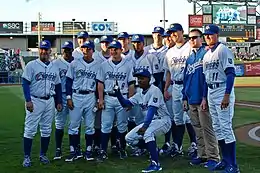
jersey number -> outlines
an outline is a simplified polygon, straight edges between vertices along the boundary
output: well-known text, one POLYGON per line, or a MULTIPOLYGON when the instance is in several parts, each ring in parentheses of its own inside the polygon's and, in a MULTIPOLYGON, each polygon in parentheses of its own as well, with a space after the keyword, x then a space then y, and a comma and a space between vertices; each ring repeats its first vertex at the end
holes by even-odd
POLYGON ((212 81, 217 81, 218 79, 218 72, 216 72, 212 74, 212 81))

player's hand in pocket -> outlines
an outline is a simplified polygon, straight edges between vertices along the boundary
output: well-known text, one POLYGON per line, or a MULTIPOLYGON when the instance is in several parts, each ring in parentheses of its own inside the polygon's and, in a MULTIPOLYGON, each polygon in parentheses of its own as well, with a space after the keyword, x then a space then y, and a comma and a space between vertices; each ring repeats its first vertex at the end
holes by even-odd
POLYGON ((56 108, 58 112, 61 112, 62 110, 62 104, 57 104, 56 108))
POLYGON ((167 102, 171 97, 172 97, 170 93, 166 90, 165 92, 164 90, 164 97, 167 102))
POLYGON ((74 105, 72 99, 68 99, 67 101, 67 105, 70 110, 73 110, 74 109, 74 105))
POLYGON ((187 100, 183 100, 183 109, 185 112, 189 110, 187 109, 189 109, 187 100))
POLYGON ((99 100, 98 105, 98 109, 100 110, 104 109, 104 100, 99 100))
POLYGON ((208 106, 207 101, 205 98, 203 98, 201 103, 200 106, 201 110, 203 111, 207 111, 208 110, 208 106))
POLYGON ((229 105, 229 94, 225 94, 223 99, 221 103, 221 108, 222 110, 227 108, 229 105))
POLYGON ((34 109, 32 101, 28 101, 30 102, 26 102, 26 108, 29 112, 33 112, 34 109))

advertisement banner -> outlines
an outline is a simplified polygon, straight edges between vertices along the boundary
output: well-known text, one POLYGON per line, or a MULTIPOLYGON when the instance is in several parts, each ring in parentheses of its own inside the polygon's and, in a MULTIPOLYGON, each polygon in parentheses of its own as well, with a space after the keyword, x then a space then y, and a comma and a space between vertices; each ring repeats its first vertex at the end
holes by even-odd
POLYGON ((235 72, 236 76, 244 76, 244 64, 235 64, 235 72))
POLYGON ((106 34, 114 34, 115 32, 115 26, 114 22, 92 22, 91 24, 92 34, 99 34, 97 35, 101 34, 99 35, 106 34))
POLYGON ((222 37, 239 37, 254 38, 255 36, 255 28, 254 26, 242 25, 220 25, 220 34, 218 34, 222 37))
POLYGON ((212 5, 203 5, 202 8, 202 13, 205 14, 212 14, 212 5))
POLYGON ((23 22, 0 22, 0 33, 6 34, 7 33, 23 33, 23 22))
MULTIPOLYGON (((40 22, 40 29, 41 31, 49 33, 50 32, 55 32, 55 22, 40 22)), ((38 32, 38 22, 31 22, 31 31, 34 32, 38 32)))
POLYGON ((202 27, 203 25, 203 15, 189 15, 189 27, 202 27))
POLYGON ((255 17, 256 13, 256 7, 252 6, 248 6, 247 10, 247 14, 250 15, 254 15, 255 17))
POLYGON ((248 20, 247 18, 248 22, 247 20, 248 25, 256 25, 256 16, 248 16, 248 20))
POLYGON ((212 24, 212 15, 203 15, 203 24, 212 24))
POLYGON ((64 35, 65 34, 70 34, 74 33, 72 32, 77 33, 81 31, 85 31, 86 29, 86 22, 79 22, 75 21, 74 24, 74 31, 73 28, 73 22, 71 21, 69 22, 62 22, 62 27, 64 35))
POLYGON ((244 64, 245 68, 245 76, 260 76, 260 62, 256 62, 254 63, 246 63, 244 64))
POLYGON ((260 16, 256 16, 256 27, 259 28, 260 28, 260 16))
POLYGON ((213 23, 218 24, 247 24, 247 7, 245 6, 237 5, 233 5, 215 4, 217 5, 213 5, 213 13, 212 11, 213 19, 213 23))

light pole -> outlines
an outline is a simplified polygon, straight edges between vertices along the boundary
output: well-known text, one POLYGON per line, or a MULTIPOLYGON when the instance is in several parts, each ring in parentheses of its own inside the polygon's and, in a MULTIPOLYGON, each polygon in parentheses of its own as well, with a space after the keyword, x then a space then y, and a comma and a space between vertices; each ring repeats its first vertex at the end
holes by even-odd
POLYGON ((73 17, 72 22, 73 26, 72 30, 73 38, 73 49, 75 49, 75 34, 74 31, 75 33, 75 29, 74 22, 75 24, 75 19, 73 17))
POLYGON ((104 35, 106 35, 106 25, 107 19, 104 19, 104 35))
POLYGON ((166 15, 165 4, 165 0, 163 0, 163 20, 160 20, 160 22, 163 22, 163 28, 165 29, 166 22, 168 22, 168 20, 166 20, 166 15))

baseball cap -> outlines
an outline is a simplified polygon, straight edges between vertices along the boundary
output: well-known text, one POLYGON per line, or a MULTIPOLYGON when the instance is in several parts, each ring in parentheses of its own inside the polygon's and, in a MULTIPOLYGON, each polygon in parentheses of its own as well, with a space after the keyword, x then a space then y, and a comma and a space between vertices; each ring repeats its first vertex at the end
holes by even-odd
POLYGON ((111 43, 113 41, 113 37, 109 35, 105 35, 101 37, 100 42, 100 43, 105 42, 111 43))
POLYGON ((183 31, 183 28, 181 24, 177 23, 172 23, 174 24, 171 24, 167 32, 170 33, 170 32, 183 31))
POLYGON ((62 45, 62 49, 67 49, 65 48, 69 49, 73 49, 73 43, 71 41, 67 41, 63 43, 65 44, 62 45))
POLYGON ((126 32, 122 32, 118 34, 117 39, 122 39, 120 38, 126 39, 124 38, 129 38, 129 34, 126 32))
POLYGON ((203 35, 208 35, 219 34, 219 27, 217 25, 211 24, 209 26, 208 24, 205 28, 203 35))
POLYGON ((48 40, 44 40, 40 42, 40 44, 39 48, 42 49, 50 49, 51 48, 51 44, 48 40))
POLYGON ((84 42, 82 46, 80 47, 83 48, 90 48, 94 50, 95 50, 95 47, 94 42, 89 40, 89 41, 84 42))
POLYGON ((113 48, 122 49, 122 46, 120 42, 118 41, 114 41, 116 40, 112 41, 109 45, 108 48, 113 48))
POLYGON ((169 34, 168 30, 167 28, 162 36, 165 37, 166 37, 170 36, 170 32, 169 34))
POLYGON ((134 34, 132 37, 131 42, 144 42, 144 36, 140 34, 134 34))
POLYGON ((77 38, 88 38, 89 36, 87 31, 82 31, 78 33, 77 38))
POLYGON ((152 33, 159 33, 161 35, 165 34, 164 33, 164 28, 158 26, 156 27, 155 27, 152 33))
POLYGON ((142 70, 137 70, 139 71, 135 72, 134 77, 142 76, 143 77, 151 78, 151 74, 148 69, 140 69, 142 70))

